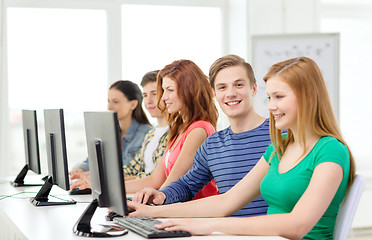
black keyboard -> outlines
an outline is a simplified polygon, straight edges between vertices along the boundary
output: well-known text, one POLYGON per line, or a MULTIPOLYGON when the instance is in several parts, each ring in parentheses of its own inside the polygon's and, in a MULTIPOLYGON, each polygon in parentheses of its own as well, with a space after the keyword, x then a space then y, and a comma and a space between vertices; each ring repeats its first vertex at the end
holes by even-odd
POLYGON ((184 237, 188 237, 192 235, 188 232, 184 231, 173 231, 169 232, 164 230, 161 230, 154 228, 154 225, 161 223, 161 221, 153 218, 147 217, 127 217, 119 218, 121 217, 116 217, 115 219, 114 217, 114 222, 122 227, 126 228, 146 238, 163 238, 184 237))

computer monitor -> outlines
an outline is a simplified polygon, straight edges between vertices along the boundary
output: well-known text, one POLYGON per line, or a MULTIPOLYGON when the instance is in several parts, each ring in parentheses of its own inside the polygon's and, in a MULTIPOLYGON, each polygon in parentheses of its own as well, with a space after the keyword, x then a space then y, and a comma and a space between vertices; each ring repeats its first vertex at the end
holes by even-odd
POLYGON ((39 147, 38 136, 38 132, 37 117, 36 110, 22 110, 22 114, 23 132, 24 138, 25 160, 26 164, 25 165, 11 184, 15 187, 28 186, 40 186, 43 184, 25 184, 24 180, 29 170, 30 170, 37 174, 41 174, 40 161, 39 147))
MULTIPOLYGON (((128 210, 126 200, 124 177, 122 167, 121 151, 120 130, 116 112, 108 112, 85 112, 84 115, 86 136, 91 182, 92 188, 93 200, 78 220, 73 229, 74 233, 80 236, 99 237, 113 237, 110 233, 96 232, 92 231, 90 222, 97 207, 106 207, 123 216, 128 216, 128 210)), ((120 235, 123 235, 127 232, 123 231, 120 235)))
POLYGON ((75 201, 64 201, 52 202, 48 200, 48 196, 54 184, 65 190, 69 190, 69 181, 67 157, 66 144, 65 129, 64 120, 63 109, 45 109, 44 112, 45 136, 46 140, 46 147, 48 166, 48 174, 47 179, 35 197, 31 198, 31 202, 36 206, 64 205, 69 204, 75 204, 75 201))

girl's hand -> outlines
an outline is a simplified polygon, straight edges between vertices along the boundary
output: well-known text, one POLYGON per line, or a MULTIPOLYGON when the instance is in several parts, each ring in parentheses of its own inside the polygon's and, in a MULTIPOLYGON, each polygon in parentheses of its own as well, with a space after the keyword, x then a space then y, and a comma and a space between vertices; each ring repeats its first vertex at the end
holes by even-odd
POLYGON ((90 172, 78 172, 76 173, 71 175, 70 178, 71 180, 75 180, 76 179, 70 186, 70 190, 76 188, 78 188, 82 190, 87 188, 91 188, 91 183, 90 172))
POLYGON ((128 201, 127 204, 130 214, 129 212, 129 217, 134 217, 143 216, 154 217, 153 211, 152 211, 155 206, 153 206, 141 204, 137 202, 132 201, 128 201))
POLYGON ((213 232, 212 227, 213 220, 212 219, 208 220, 202 219, 184 219, 182 220, 169 220, 155 226, 158 229, 163 229, 167 231, 186 231, 192 234, 193 235, 208 235, 212 233, 213 232))

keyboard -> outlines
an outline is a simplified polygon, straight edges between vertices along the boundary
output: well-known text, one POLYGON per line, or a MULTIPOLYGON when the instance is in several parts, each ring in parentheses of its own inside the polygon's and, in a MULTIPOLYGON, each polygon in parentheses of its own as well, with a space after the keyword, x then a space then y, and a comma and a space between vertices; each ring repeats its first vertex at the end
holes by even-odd
POLYGON ((164 230, 161 230, 154 228, 154 225, 161 223, 161 221, 153 218, 147 217, 125 217, 121 218, 117 217, 115 218, 114 219, 114 223, 118 224, 118 225, 134 232, 146 238, 163 238, 184 237, 188 237, 192 235, 188 232, 184 231, 173 231, 169 232, 164 230))

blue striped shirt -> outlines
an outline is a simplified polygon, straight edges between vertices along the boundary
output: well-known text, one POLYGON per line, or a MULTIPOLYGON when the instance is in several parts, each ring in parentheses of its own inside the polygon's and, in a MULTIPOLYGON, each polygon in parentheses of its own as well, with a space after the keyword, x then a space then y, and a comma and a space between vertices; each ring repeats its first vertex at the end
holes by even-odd
MULTIPOLYGON (((269 119, 267 119, 259 126, 249 131, 238 133, 234 133, 230 127, 215 133, 206 139, 206 140, 197 151, 194 158, 192 168, 182 177, 160 190, 165 193, 166 197, 164 204, 179 202, 183 202, 191 200, 200 189, 214 178, 218 187, 220 193, 225 193, 244 177, 256 164, 262 156, 270 143, 271 145, 269 129, 269 119)), ((243 208, 231 216, 253 216, 266 214, 267 208, 267 204, 260 195, 259 197, 243 208)))

